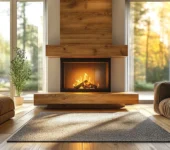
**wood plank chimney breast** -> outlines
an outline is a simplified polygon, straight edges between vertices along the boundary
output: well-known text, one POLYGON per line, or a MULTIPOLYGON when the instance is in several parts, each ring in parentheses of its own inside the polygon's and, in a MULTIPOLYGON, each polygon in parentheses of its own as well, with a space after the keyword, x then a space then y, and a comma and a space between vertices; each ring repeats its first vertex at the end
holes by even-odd
POLYGON ((112 0, 61 0, 60 3, 60 45, 46 45, 46 56, 50 57, 69 58, 67 57, 76 58, 101 58, 124 57, 128 55, 128 49, 127 45, 112 45, 112 0))
POLYGON ((60 3, 60 16, 61 40, 61 44, 108 44, 112 44, 112 0, 61 0, 60 3))

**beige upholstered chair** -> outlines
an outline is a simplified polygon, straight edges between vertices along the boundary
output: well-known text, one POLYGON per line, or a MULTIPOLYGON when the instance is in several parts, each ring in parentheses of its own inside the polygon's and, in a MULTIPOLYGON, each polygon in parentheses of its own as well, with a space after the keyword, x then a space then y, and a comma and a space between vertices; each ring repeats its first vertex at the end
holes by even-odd
POLYGON ((154 91, 154 109, 156 113, 157 111, 157 113, 162 115, 170 119, 170 82, 159 82, 155 84, 154 91))

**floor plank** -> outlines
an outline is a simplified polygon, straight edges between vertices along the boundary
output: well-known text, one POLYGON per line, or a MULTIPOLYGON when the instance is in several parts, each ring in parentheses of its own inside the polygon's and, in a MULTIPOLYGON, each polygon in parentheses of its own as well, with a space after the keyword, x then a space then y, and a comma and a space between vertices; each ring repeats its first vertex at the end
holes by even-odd
POLYGON ((7 139, 10 135, 11 134, 0 134, 0 144, 7 139))
POLYGON ((165 150, 170 150, 170 149, 167 145, 167 143, 152 143, 152 145, 158 150, 162 150, 160 149, 165 150))
MULTIPOLYGON (((159 149, 157 149, 154 147, 153 143, 151 144, 151 143, 135 143, 136 146, 136 145, 138 150, 159 150, 159 149)), ((161 145, 161 146, 163 146, 161 145)), ((161 149, 160 150, 161 150, 161 149)), ((162 149, 163 150, 163 149, 162 149)))
POLYGON ((60 143, 41 143, 39 147, 39 150, 49 150, 47 149, 52 150, 62 150, 62 146, 64 146, 60 143))

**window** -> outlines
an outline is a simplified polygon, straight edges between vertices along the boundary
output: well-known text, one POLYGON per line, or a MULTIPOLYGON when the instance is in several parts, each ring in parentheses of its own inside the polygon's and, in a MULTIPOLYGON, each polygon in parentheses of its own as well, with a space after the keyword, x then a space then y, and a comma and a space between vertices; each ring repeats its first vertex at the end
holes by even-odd
POLYGON ((43 69, 46 67, 43 67, 44 61, 43 38, 44 35, 43 30, 44 19, 43 12, 44 6, 43 0, 36 0, 34 1, 30 0, 7 1, 9 0, 2 1, 0 0, 0 18, 1 22, 0 23, 0 57, 1 55, 0 64, 0 94, 10 95, 10 92, 13 93, 10 89, 11 85, 10 84, 10 79, 9 74, 10 70, 10 58, 14 57, 14 53, 13 51, 16 46, 26 51, 26 56, 31 65, 32 71, 31 80, 28 81, 22 94, 25 99, 33 99, 33 94, 39 92, 43 91, 43 86, 44 88, 43 81, 43 69), (10 12, 12 9, 12 13, 10 12))
POLYGON ((10 57, 10 2, 8 2, 0 1, 0 21, 1 19, 0 26, 0 94, 3 94, 9 96, 10 94, 10 80, 9 75, 10 57))
POLYGON ((31 65, 32 71, 31 80, 28 81, 23 93, 23 95, 27 97, 28 98, 34 93, 36 93, 43 90, 42 80, 43 76, 43 26, 43 2, 17 2, 17 47, 18 47, 25 50, 26 52, 27 59, 28 59, 31 65))
POLYGON ((130 78, 130 89, 138 92, 144 95, 148 99, 153 98, 153 90, 155 82, 169 80, 170 78, 170 61, 169 63, 170 46, 170 2, 162 2, 130 2, 130 38, 129 42, 130 50, 130 78))

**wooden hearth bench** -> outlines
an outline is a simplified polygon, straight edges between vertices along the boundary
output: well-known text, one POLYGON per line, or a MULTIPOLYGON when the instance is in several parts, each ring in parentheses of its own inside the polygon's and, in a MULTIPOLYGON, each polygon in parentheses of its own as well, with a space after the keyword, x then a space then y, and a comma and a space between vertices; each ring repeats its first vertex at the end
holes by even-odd
POLYGON ((123 92, 119 92, 115 93, 111 92, 101 92, 83 93, 77 92, 79 93, 71 92, 60 92, 56 93, 42 93, 34 94, 34 105, 41 105, 60 104, 123 104, 127 105, 132 104, 138 104, 138 97, 139 97, 137 93, 123 92))

